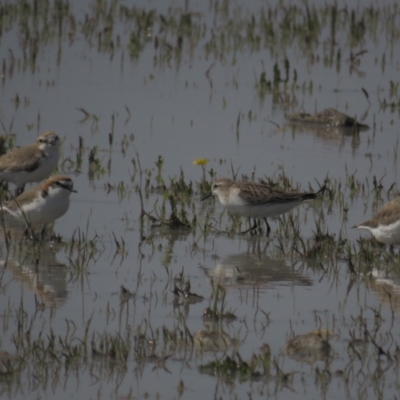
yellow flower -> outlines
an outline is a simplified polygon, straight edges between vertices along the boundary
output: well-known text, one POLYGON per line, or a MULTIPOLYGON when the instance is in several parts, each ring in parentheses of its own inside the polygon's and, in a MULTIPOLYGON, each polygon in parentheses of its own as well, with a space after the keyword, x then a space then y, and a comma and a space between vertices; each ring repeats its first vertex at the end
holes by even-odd
POLYGON ((193 164, 196 165, 200 165, 202 166, 207 164, 210 160, 205 158, 199 158, 201 159, 197 159, 193 161, 193 164))

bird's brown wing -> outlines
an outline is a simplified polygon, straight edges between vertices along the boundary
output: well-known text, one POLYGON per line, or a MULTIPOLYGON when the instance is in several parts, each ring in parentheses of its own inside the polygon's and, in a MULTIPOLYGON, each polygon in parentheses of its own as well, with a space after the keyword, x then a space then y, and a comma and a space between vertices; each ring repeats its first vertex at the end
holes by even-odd
POLYGON ((39 166, 44 153, 39 149, 33 145, 13 150, 0 157, 0 172, 17 172, 23 170, 29 172, 36 170, 39 166))
POLYGON ((37 191, 42 188, 42 184, 40 184, 33 187, 29 190, 10 200, 4 203, 9 210, 13 211, 17 211, 20 207, 22 204, 29 203, 34 200, 34 199, 37 195, 37 191))
POLYGON ((379 210, 377 214, 375 215, 369 220, 355 226, 355 227, 366 226, 373 228, 375 228, 381 225, 389 225, 399 220, 400 216, 400 197, 398 197, 386 204, 383 208, 379 210))
POLYGON ((317 198, 321 192, 313 193, 309 193, 287 192, 277 189, 275 189, 267 185, 263 184, 255 184, 253 183, 248 185, 242 186, 240 188, 241 190, 239 195, 245 200, 253 204, 257 205, 268 204, 285 203, 298 201, 302 201, 317 198))

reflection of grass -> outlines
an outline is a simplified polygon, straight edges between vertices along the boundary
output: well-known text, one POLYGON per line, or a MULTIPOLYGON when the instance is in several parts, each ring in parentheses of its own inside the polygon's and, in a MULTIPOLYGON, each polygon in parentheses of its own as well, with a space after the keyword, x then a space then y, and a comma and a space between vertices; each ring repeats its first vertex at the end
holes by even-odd
POLYGON ((213 304, 205 309, 203 313, 203 318, 211 320, 215 322, 222 320, 228 321, 232 321, 237 318, 235 314, 230 311, 226 311, 226 300, 225 302, 226 295, 226 291, 224 287, 219 284, 214 284, 212 281, 213 291, 211 301, 213 304))
MULTIPOLYGON (((368 37, 381 40, 383 52, 400 44, 397 32, 398 11, 391 4, 380 14, 377 6, 355 10, 346 5, 340 8, 333 3, 315 6, 278 4, 266 4, 259 14, 247 15, 231 2, 223 1, 210 8, 212 26, 208 25, 205 16, 171 7, 163 14, 114 1, 96 1, 81 17, 74 14, 73 2, 24 2, 9 1, 2 17, 2 31, 16 29, 22 45, 21 54, 14 49, 4 55, 4 81, 18 68, 34 70, 39 57, 53 44, 59 45, 58 62, 62 62, 62 47, 80 41, 116 62, 125 56, 135 63, 150 52, 155 68, 169 68, 187 57, 194 63, 199 56, 212 63, 234 63, 237 55, 249 52, 270 56, 271 61, 255 74, 255 89, 259 97, 271 96, 276 103, 295 104, 299 90, 314 90, 313 82, 303 82, 297 74, 293 61, 284 57, 290 47, 296 47, 298 57, 307 59, 309 66, 322 61, 327 69, 342 70, 346 63, 353 72, 362 67, 362 54, 357 52, 368 37)), ((70 284, 81 283, 82 307, 64 323, 55 310, 48 310, 50 325, 46 322, 47 314, 33 315, 23 302, 6 306, 2 320, 4 332, 11 331, 16 353, 21 357, 21 364, 0 363, 0 380, 11 397, 20 389, 27 376, 33 376, 32 388, 41 387, 56 391, 89 370, 93 382, 115 382, 116 386, 134 374, 139 383, 146 369, 162 369, 168 373, 168 364, 191 369, 193 361, 193 339, 189 323, 201 320, 200 307, 192 307, 190 313, 171 312, 170 280, 165 290, 158 291, 161 279, 156 270, 148 279, 135 261, 127 267, 137 271, 137 278, 124 284, 129 288, 135 282, 136 290, 121 289, 123 301, 113 305, 112 294, 103 305, 99 301, 118 289, 90 287, 90 273, 100 273, 94 269, 108 245, 98 236, 91 237, 77 229, 69 242, 62 244, 68 249, 70 284), (96 327, 91 325, 93 315, 86 315, 88 306, 100 310, 96 327), (160 303, 169 318, 157 319, 160 303), (139 311, 148 304, 146 317, 140 320, 139 311), (114 333, 110 320, 118 318, 118 330, 114 333), (80 321, 84 332, 78 333, 80 321)), ((358 278, 367 280, 372 266, 399 268, 398 256, 387 253, 385 247, 369 239, 348 241, 347 228, 348 212, 358 199, 367 214, 383 201, 395 194, 392 183, 358 179, 355 173, 346 171, 345 179, 327 178, 329 190, 323 198, 310 205, 308 213, 292 213, 279 218, 272 240, 260 236, 239 239, 239 243, 254 246, 254 253, 267 250, 280 259, 289 259, 305 268, 312 268, 324 279, 332 278, 332 290, 343 274, 341 267, 348 268, 348 293, 358 278), (344 224, 338 233, 330 231, 328 218, 333 215, 344 224), (314 231, 308 237, 301 231, 307 221, 314 231)), ((198 198, 210 190, 215 171, 206 169, 205 161, 200 161, 202 176, 192 183, 183 172, 165 177, 164 158, 161 154, 149 170, 142 170, 137 157, 129 166, 134 170, 129 180, 120 180, 104 185, 104 192, 115 191, 120 199, 137 200, 137 193, 148 199, 155 199, 153 208, 142 200, 141 209, 144 220, 140 237, 141 257, 159 257, 159 263, 169 271, 175 267, 176 253, 173 243, 176 231, 187 231, 178 239, 184 243, 186 260, 206 259, 207 264, 218 249, 217 239, 222 227, 233 237, 240 231, 240 219, 231 220, 211 201, 201 205, 198 198), (145 183, 137 184, 142 173, 145 183)), ((348 331, 351 341, 335 363, 343 368, 337 375, 343 376, 343 386, 362 388, 358 394, 362 397, 369 381, 380 395, 386 379, 398 370, 396 335, 384 323, 380 310, 366 309, 360 301, 360 309, 355 308, 349 319, 342 316, 342 304, 338 315, 333 311, 331 317, 345 342, 348 331), (382 356, 392 363, 383 366, 382 356), (373 318, 370 329, 365 325, 373 318)), ((255 331, 258 339, 268 330, 265 325, 277 323, 273 310, 267 324, 258 317, 262 307, 274 309, 274 305, 251 303, 260 297, 256 283, 253 292, 232 288, 233 295, 250 304, 255 314, 237 319, 230 310, 229 296, 216 284, 204 322, 215 324, 225 320, 242 330, 255 331)), ((268 358, 261 356, 247 357, 243 360, 235 353, 201 366, 201 370, 229 379, 250 380, 261 377, 270 379, 268 358)), ((105 174, 104 161, 100 155, 105 150, 94 145, 85 158, 82 139, 76 157, 77 170, 81 170, 83 158, 88 161, 90 179, 105 174)), ((306 373, 313 379, 323 398, 334 372, 329 364, 309 369, 300 377, 307 391, 306 373)), ((279 167, 268 177, 259 170, 251 179, 260 177, 275 188, 286 190, 299 189, 283 167, 279 167)), ((287 363, 275 348, 273 385, 291 389, 291 373, 281 372, 287 363)), ((123 260, 127 251, 135 252, 139 243, 125 242, 123 237, 107 232, 116 255, 123 260)), ((133 134, 122 134, 113 130, 108 145, 121 148, 122 155, 132 156, 129 146, 133 141, 133 134)), ((379 106, 395 111, 400 108, 398 83, 390 81, 390 95, 382 99, 379 106)), ((81 108, 92 132, 98 131, 100 117, 81 108)), ((194 295, 182 285, 179 293, 183 308, 194 295)), ((244 128, 244 113, 239 112, 235 122, 237 135, 244 128)), ((0 154, 13 146, 0 138, 0 154)), ((22 96, 14 95, 15 106, 23 104, 22 96)), ((8 290, 6 280, 0 282, 2 291, 8 290)), ((320 323, 320 314, 315 312, 316 325, 320 323)), ((224 238, 235 247, 238 241, 224 238)), ((386 58, 383 53, 381 64, 385 68, 386 58)), ((207 78, 212 88, 212 71, 207 78)), ((38 266, 42 255, 36 252, 38 266)), ((232 174, 242 178, 232 167, 232 174)), ((310 176, 311 186, 317 185, 310 176)), ((3 224, 6 243, 8 236, 3 224)), ((114 273, 122 275, 120 268, 114 273)))
MULTIPOLYGON (((106 304, 99 312, 84 316, 80 327, 75 326, 77 319, 72 315, 59 330, 42 326, 48 307, 38 301, 35 310, 40 319, 28 318, 29 312, 23 304, 7 306, 2 316, 5 325, 13 323, 16 327, 13 337, 16 356, 15 364, 0 365, 0 378, 12 387, 19 385, 27 371, 35 371, 35 380, 42 385, 58 389, 61 376, 73 370, 77 374, 90 370, 91 376, 104 376, 122 380, 131 365, 139 377, 150 364, 152 369, 168 372, 171 365, 179 364, 192 367, 194 354, 206 357, 222 349, 195 351, 196 336, 191 332, 190 321, 201 319, 201 302, 205 302, 201 286, 193 285, 192 271, 173 277, 175 254, 173 245, 166 245, 161 241, 166 237, 173 237, 175 226, 162 224, 163 236, 159 241, 152 228, 154 222, 150 218, 145 221, 139 257, 159 257, 160 264, 164 265, 168 279, 155 273, 146 278, 139 266, 136 278, 108 290, 119 296, 119 301, 106 300, 106 304), (118 332, 107 331, 103 324, 92 326, 93 317, 103 322, 103 315, 107 322, 115 318, 119 320, 118 332), (151 316, 160 303, 167 309, 168 319, 159 320, 151 316), (148 309, 141 321, 136 313, 147 304, 148 309), (165 289, 160 288, 161 281, 165 289)), ((355 278, 366 279, 371 265, 398 266, 398 256, 388 254, 382 246, 366 239, 351 244, 343 233, 336 235, 329 232, 324 218, 333 209, 337 209, 341 219, 346 213, 347 204, 359 198, 381 202, 394 195, 395 185, 386 186, 381 180, 362 182, 353 174, 348 173, 343 181, 327 177, 326 182, 328 189, 323 198, 310 205, 314 212, 315 226, 313 234, 308 238, 301 233, 301 217, 290 214, 279 221, 274 240, 259 236, 246 239, 255 253, 272 242, 268 250, 278 258, 291 259, 327 278, 331 277, 335 284, 340 277, 340 266, 348 266, 350 279, 349 290, 355 278)), ((387 366, 396 370, 397 364, 391 335, 383 332, 386 327, 379 308, 362 308, 340 325, 340 318, 334 318, 335 331, 345 326, 349 336, 349 344, 341 355, 343 370, 333 371, 310 367, 312 378, 321 385, 329 379, 334 371, 338 376, 352 376, 353 364, 369 379, 373 376, 369 366, 381 361, 376 356, 394 363, 387 366), (373 322, 367 327, 368 312, 372 312, 373 322)), ((225 342, 222 326, 241 332, 255 330, 261 342, 270 325, 275 323, 277 314, 262 311, 268 307, 274 308, 274 304, 258 304, 261 284, 255 283, 254 290, 245 291, 241 288, 226 290, 215 281, 209 306, 203 316, 204 324, 211 325, 211 340, 219 334, 225 342), (254 313, 248 316, 234 315, 227 292, 233 290, 243 308, 250 299, 254 313)), ((256 350, 254 354, 242 359, 239 339, 222 356, 210 358, 197 364, 200 373, 206 373, 231 383, 263 380, 283 388, 291 388, 302 373, 288 366, 281 349, 275 348, 264 353, 256 350)), ((162 177, 163 159, 158 158, 146 175, 148 191, 163 203, 162 208, 174 210, 180 216, 183 209, 187 219, 214 221, 215 207, 205 207, 200 214, 198 182, 187 181, 183 172, 168 179, 162 177), (160 187, 160 180, 165 187, 160 187)), ((97 263, 106 251, 107 245, 101 236, 88 237, 88 227, 85 233, 77 229, 69 242, 62 243, 68 256, 68 268, 70 284, 81 283, 84 291, 90 288, 95 308, 97 299, 106 295, 98 289, 84 286, 89 281, 97 263)), ((197 257, 205 252, 201 242, 214 242, 215 236, 208 231, 195 232, 200 222, 190 232, 191 243, 185 239, 192 257, 197 257)), ((273 177, 263 177, 265 182, 285 190, 296 186, 283 167, 279 167, 273 177)), ((116 254, 122 260, 134 246, 112 232, 110 236, 116 254)), ((123 182, 120 190, 132 193, 136 183, 135 177, 132 182, 123 182)), ((143 174, 138 157, 136 158, 137 175, 143 174)), ((36 262, 40 266, 41 253, 35 252, 36 262)), ((232 171, 238 179, 242 178, 232 164, 232 171)), ((316 325, 321 323, 320 317, 316 314, 316 325)), ((167 211, 161 215, 167 222, 167 211)), ((113 190, 119 190, 115 184, 113 190)), ((256 349, 260 346, 251 344, 256 349)))
POLYGON ((94 114, 89 112, 83 108, 77 108, 77 110, 81 111, 84 115, 83 119, 79 122, 83 123, 89 120, 90 121, 92 122, 91 129, 92 132, 94 132, 98 131, 98 126, 100 118, 100 117, 94 114))
MULTIPOLYGON (((327 68, 343 69, 343 62, 355 73, 360 74, 363 53, 358 50, 365 45, 366 38, 378 43, 382 48, 393 47, 399 44, 400 37, 397 33, 399 11, 396 4, 387 5, 383 13, 379 7, 363 8, 326 4, 315 6, 277 3, 260 7, 259 12, 249 15, 238 6, 226 2, 222 5, 210 8, 211 16, 205 16, 200 13, 185 11, 178 7, 171 7, 165 12, 121 4, 116 1, 95 1, 83 12, 74 5, 60 1, 41 6, 26 2, 23 7, 11 0, 3 4, 2 24, 4 32, 14 29, 20 39, 22 53, 10 52, 4 60, 4 70, 12 76, 13 69, 21 67, 36 71, 38 59, 48 46, 58 44, 57 63, 61 64, 63 56, 62 47, 83 40, 91 47, 113 59, 120 53, 122 58, 126 50, 131 60, 138 61, 148 49, 153 49, 153 59, 156 66, 169 67, 172 60, 178 68, 183 56, 193 59, 197 51, 210 60, 235 61, 237 54, 248 51, 261 54, 266 51, 271 59, 265 75, 256 80, 261 88, 276 87, 281 83, 289 83, 290 70, 295 84, 297 77, 296 69, 289 69, 289 60, 284 57, 290 48, 296 47, 298 57, 304 58, 309 65, 322 61, 327 68), (343 52, 350 53, 350 57, 342 57, 343 52), (284 66, 279 65, 284 58, 284 66)), ((385 52, 382 57, 382 68, 385 69, 385 52)))
POLYGON ((242 359, 238 352, 231 357, 227 356, 221 360, 216 360, 212 361, 207 364, 198 366, 201 373, 207 373, 211 375, 215 375, 225 380, 232 380, 236 378, 240 381, 259 380, 262 376, 266 376, 268 374, 268 370, 261 371, 265 364, 262 356, 253 355, 253 357, 247 362, 242 359))
POLYGON ((94 180, 92 179, 98 178, 105 173, 105 169, 102 165, 102 161, 101 160, 98 156, 98 146, 95 146, 90 150, 88 159, 89 163, 89 167, 88 172, 89 180, 94 180))

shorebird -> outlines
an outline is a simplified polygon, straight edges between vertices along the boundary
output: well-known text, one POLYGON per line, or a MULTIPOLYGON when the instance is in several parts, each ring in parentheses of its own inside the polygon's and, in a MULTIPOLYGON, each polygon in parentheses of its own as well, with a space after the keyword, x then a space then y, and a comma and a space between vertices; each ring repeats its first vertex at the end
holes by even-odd
POLYGON ((380 209, 377 214, 373 216, 370 220, 364 222, 356 225, 352 228, 363 229, 370 231, 375 238, 380 242, 391 245, 400 244, 400 197, 397 198, 389 202, 380 209))
POLYGON ((35 143, 20 148, 14 149, 0 157, 0 180, 13 183, 17 186, 15 194, 17 196, 22 192, 26 183, 34 182, 38 182, 49 177, 58 164, 59 157, 60 139, 54 132, 49 131, 42 134, 38 137, 35 143))
POLYGON ((27 191, 7 202, 3 203, 1 209, 7 212, 20 221, 25 221, 28 225, 37 225, 41 224, 45 225, 63 216, 68 210, 70 203, 70 194, 77 191, 73 189, 73 181, 68 176, 62 175, 54 175, 49 178, 43 183, 27 191))
MULTIPOLYGON (((211 192, 202 198, 202 201, 214 195, 218 197, 220 204, 232 214, 257 219, 263 219, 267 227, 267 235, 269 235, 271 229, 266 218, 280 215, 287 212, 306 201, 315 199, 321 196, 326 189, 325 185, 317 192, 296 193, 283 191, 274 189, 265 184, 250 182, 237 182, 227 178, 221 178, 214 181, 212 185, 211 192)), ((255 229, 258 225, 254 224, 250 230, 255 229)))

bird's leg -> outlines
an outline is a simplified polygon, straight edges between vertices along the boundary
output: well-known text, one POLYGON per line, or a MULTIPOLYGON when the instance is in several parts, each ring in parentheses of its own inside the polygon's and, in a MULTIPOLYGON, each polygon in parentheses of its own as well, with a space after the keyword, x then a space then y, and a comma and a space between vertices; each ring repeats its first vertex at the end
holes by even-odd
POLYGON ((251 217, 248 218, 249 222, 250 228, 244 231, 240 232, 240 234, 246 234, 246 233, 254 231, 256 228, 257 230, 257 224, 256 219, 252 220, 254 221, 252 227, 251 224, 251 217))
POLYGON ((47 231, 46 227, 47 228, 46 224, 44 224, 40 234, 41 240, 44 241, 46 236, 47 231))
POLYGON ((264 221, 266 225, 267 229, 267 236, 269 236, 271 231, 270 225, 269 224, 266 217, 265 219, 264 217, 264 221))
MULTIPOLYGON (((257 220, 257 230, 258 234, 262 234, 263 231, 260 220, 257 220)), ((255 221, 256 223, 256 220, 255 221)))
MULTIPOLYGON (((0 180, 0 190, 5 193, 8 192, 8 183, 6 181, 2 180, 1 182, 0 180)), ((6 199, 8 199, 7 197, 6 199)))
POLYGON ((24 190, 24 186, 26 185, 21 185, 23 186, 17 186, 15 190, 15 195, 13 196, 18 197, 24 190))
POLYGON ((24 232, 24 236, 29 239, 33 241, 37 241, 37 239, 36 235, 34 231, 30 225, 27 225, 27 226, 24 232))
POLYGON ((253 227, 252 225, 251 230, 255 230, 259 227, 256 219, 253 219, 253 227))
POLYGON ((39 241, 39 239, 36 233, 31 224, 27 221, 26 222, 26 228, 24 232, 24 235, 27 239, 28 238, 33 241, 39 241))

